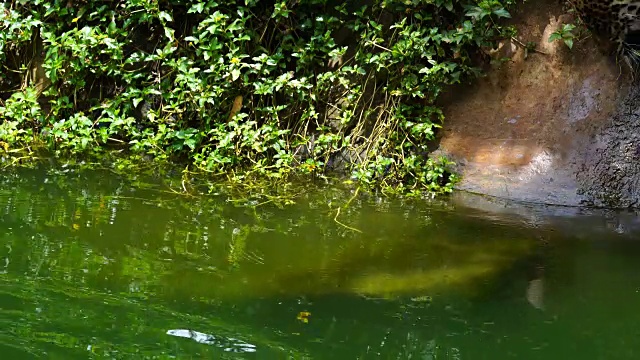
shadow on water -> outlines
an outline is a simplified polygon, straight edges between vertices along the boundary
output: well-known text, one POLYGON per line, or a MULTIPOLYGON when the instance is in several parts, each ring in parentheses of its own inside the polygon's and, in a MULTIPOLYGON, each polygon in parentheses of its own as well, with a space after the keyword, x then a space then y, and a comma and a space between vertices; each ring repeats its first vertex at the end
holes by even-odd
MULTIPOLYGON (((606 313, 631 311, 640 281, 632 268, 640 248, 625 235, 595 227, 587 231, 582 216, 568 216, 518 209, 506 213, 489 208, 479 200, 443 202, 401 202, 361 196, 341 211, 339 221, 362 232, 353 231, 335 221, 335 208, 349 200, 351 193, 337 188, 305 190, 295 206, 264 205, 257 208, 234 205, 223 196, 188 197, 167 192, 160 182, 138 187, 107 173, 26 170, 0 175, 0 326, 0 350, 13 358, 84 358, 88 356, 120 358, 204 357, 209 358, 428 358, 439 359, 554 358, 558 354, 574 354, 573 347, 582 346, 593 354, 608 350, 593 340, 620 345, 639 329, 626 316, 624 333, 619 333, 604 311, 616 295, 621 303, 606 313), (598 326, 613 334, 596 334, 598 326)), ((623 358, 634 347, 609 351, 610 358, 623 358)))

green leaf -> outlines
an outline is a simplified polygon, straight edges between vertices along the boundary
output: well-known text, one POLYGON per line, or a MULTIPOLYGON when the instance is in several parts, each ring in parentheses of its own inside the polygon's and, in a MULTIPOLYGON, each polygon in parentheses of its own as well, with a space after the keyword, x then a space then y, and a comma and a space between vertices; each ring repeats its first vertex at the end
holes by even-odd
POLYGON ((161 11, 158 16, 159 16, 160 19, 165 21, 167 22, 171 22, 173 21, 171 15, 168 13, 164 11, 161 11))
POLYGON ((573 45, 573 39, 569 38, 565 38, 567 39, 564 39, 564 43, 570 48, 568 49, 572 49, 573 45))
POLYGON ((551 34, 548 40, 548 42, 552 42, 556 40, 558 40, 562 38, 562 35, 559 33, 555 32, 551 34))
POLYGON ((506 18, 511 18, 511 16, 509 12, 505 9, 503 8, 499 8, 501 9, 494 10, 493 12, 496 16, 506 18))
POLYGON ((185 140, 184 139, 184 144, 188 146, 191 150, 194 150, 196 147, 197 142, 196 141, 195 137, 191 137, 185 140))
POLYGON ((453 11, 453 4, 452 0, 447 0, 444 5, 447 10, 451 12, 453 11))
POLYGON ((240 77, 241 73, 239 69, 233 69, 231 72, 232 81, 234 81, 238 79, 240 77))
POLYGON ((465 14, 467 16, 479 20, 486 16, 490 14, 490 13, 483 9, 477 6, 470 6, 465 14))
POLYGON ((174 32, 176 31, 170 28, 166 27, 164 29, 165 36, 171 41, 175 40, 174 39, 174 32))
POLYGON ((204 9, 205 3, 203 2, 195 4, 188 10, 187 14, 188 13, 202 13, 204 9))

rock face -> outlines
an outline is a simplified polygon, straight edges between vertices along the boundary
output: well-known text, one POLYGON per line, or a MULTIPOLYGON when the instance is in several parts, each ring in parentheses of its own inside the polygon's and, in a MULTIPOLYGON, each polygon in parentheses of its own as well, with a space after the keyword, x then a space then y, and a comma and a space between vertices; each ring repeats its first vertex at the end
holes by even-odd
POLYGON ((624 98, 617 111, 610 119, 610 123, 592 138, 585 149, 584 156, 577 171, 579 190, 591 205, 609 207, 639 208, 640 204, 640 88, 633 86, 629 94, 624 98))
POLYGON ((463 179, 458 189, 505 198, 550 204, 619 207, 640 207, 640 90, 634 87, 625 65, 620 63, 588 34, 580 34, 572 51, 560 42, 548 42, 549 35, 573 19, 556 0, 541 0, 521 5, 512 20, 519 32, 517 39, 502 44, 488 53, 496 59, 507 57, 512 59, 486 70, 487 76, 471 85, 460 86, 447 92, 441 102, 447 117, 436 154, 444 154, 456 161, 458 171, 463 179), (536 42, 539 52, 527 52, 522 44, 536 42))

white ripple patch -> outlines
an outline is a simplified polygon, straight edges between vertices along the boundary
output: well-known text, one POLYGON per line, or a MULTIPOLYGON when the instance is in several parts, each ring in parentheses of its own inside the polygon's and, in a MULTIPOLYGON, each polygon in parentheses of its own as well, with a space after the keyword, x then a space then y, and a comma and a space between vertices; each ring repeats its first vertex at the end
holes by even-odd
POLYGON ((184 329, 173 329, 167 331, 167 335, 185 338, 188 338, 202 344, 210 345, 218 347, 228 352, 243 353, 256 352, 257 350, 255 345, 247 343, 235 338, 229 338, 221 336, 216 336, 192 330, 184 329))

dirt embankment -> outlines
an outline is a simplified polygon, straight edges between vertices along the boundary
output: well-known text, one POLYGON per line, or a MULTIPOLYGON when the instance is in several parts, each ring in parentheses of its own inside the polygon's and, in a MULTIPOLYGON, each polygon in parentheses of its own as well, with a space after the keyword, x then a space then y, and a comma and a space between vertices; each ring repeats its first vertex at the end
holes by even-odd
POLYGON ((626 65, 619 63, 592 37, 587 34, 577 40, 572 51, 560 42, 547 42, 550 34, 572 19, 556 0, 541 0, 521 5, 512 20, 519 32, 516 40, 504 42, 494 53, 494 58, 508 57, 512 59, 487 70, 487 76, 472 84, 451 89, 443 98, 442 104, 447 117, 437 153, 446 154, 457 162, 457 170, 464 177, 459 189, 512 199, 566 205, 591 205, 615 207, 640 206, 640 91, 632 86, 626 65), (539 52, 527 52, 522 44, 536 42, 539 52))

